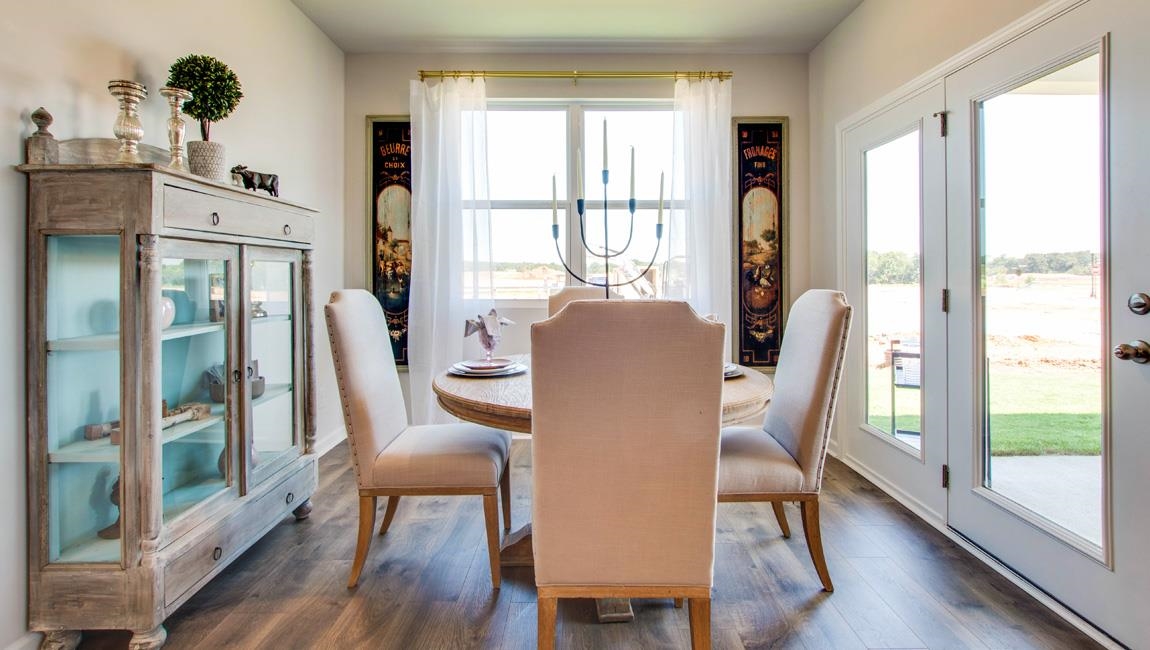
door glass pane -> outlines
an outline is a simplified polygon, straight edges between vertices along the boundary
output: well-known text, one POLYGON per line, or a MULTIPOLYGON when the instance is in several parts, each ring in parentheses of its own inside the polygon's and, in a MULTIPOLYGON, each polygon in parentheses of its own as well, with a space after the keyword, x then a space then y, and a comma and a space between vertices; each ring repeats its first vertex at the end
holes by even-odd
POLYGON ((64 563, 119 562, 121 529, 119 508, 121 388, 120 363, 120 237, 114 236, 51 236, 47 237, 46 361, 47 505, 48 561, 64 563))
POLYGON ((170 521, 211 496, 226 489, 228 484, 227 442, 229 438, 226 411, 228 392, 228 342, 224 316, 228 277, 226 261, 218 259, 163 258, 161 268, 162 296, 161 396, 163 400, 162 441, 163 521, 170 521))
POLYGON ((1091 542, 1101 544, 1102 346, 1101 263, 1099 57, 1095 55, 980 103, 978 119, 980 148, 982 333, 983 365, 983 485, 1091 542))
POLYGON ((250 272, 251 366, 250 392, 252 399, 252 444, 251 461, 256 478, 252 482, 258 482, 260 476, 267 475, 275 465, 273 461, 296 445, 294 385, 295 376, 293 307, 294 300, 293 265, 290 261, 252 261, 250 272))
POLYGON ((922 416, 921 364, 920 351, 922 314, 920 213, 920 132, 916 130, 864 153, 867 298, 866 308, 867 372, 867 421, 870 426, 917 449, 921 447, 922 416))

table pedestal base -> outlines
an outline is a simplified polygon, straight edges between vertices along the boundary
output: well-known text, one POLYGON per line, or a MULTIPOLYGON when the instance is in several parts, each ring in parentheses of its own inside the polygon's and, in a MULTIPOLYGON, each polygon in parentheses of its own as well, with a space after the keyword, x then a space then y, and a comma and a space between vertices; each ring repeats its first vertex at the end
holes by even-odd
POLYGON ((533 567, 533 551, 531 530, 531 524, 529 523, 517 530, 509 533, 504 537, 500 552, 500 565, 506 567, 533 567))
POLYGON ((632 608, 630 599, 623 598, 596 599, 596 609, 599 623, 631 622, 634 618, 634 613, 632 608))
MULTIPOLYGON (((529 523, 521 528, 508 534, 504 539, 500 552, 500 564, 504 567, 533 567, 533 552, 531 527, 529 523)), ((596 599, 597 616, 600 623, 621 622, 630 622, 635 618, 629 599, 611 598, 611 599, 596 599)))

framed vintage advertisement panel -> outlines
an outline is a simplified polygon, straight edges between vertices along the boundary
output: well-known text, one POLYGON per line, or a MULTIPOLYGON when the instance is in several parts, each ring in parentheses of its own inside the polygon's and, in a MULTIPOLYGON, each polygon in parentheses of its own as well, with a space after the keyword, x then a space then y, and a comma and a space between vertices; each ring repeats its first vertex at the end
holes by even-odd
POLYGON ((734 299, 736 332, 734 336, 735 358, 744 366, 773 368, 777 365, 787 304, 786 247, 788 232, 787 212, 789 207, 787 157, 788 121, 786 117, 736 117, 732 119, 735 161, 731 169, 735 177, 734 250, 736 278, 734 299))
POLYGON ((411 125, 408 116, 367 116, 367 126, 368 252, 368 287, 383 307, 397 365, 408 365, 408 309, 410 293, 411 245, 411 125))

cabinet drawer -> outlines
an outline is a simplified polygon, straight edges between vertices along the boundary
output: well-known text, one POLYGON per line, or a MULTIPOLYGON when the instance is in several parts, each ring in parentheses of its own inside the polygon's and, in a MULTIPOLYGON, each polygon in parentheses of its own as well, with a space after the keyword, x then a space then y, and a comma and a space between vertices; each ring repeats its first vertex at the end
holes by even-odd
POLYGON ((300 467, 289 477, 265 492, 257 495, 226 518, 221 524, 199 537, 189 546, 179 551, 164 565, 164 603, 168 608, 204 579, 213 575, 229 564, 269 529, 278 523, 312 494, 315 488, 315 464, 307 464, 300 467))
POLYGON ((171 186, 164 185, 164 226, 244 236, 308 243, 313 238, 313 224, 309 216, 275 208, 171 186))

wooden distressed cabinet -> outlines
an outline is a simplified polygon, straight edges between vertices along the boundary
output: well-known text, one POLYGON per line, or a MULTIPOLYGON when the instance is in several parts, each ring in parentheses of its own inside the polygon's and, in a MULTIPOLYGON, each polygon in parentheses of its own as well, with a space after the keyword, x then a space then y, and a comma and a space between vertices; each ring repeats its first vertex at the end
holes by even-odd
POLYGON ((133 648, 156 648, 165 642, 164 619, 266 532, 292 514, 306 519, 317 480, 314 438, 310 305, 312 210, 200 178, 153 163, 80 163, 21 165, 28 178, 27 394, 29 506, 29 626, 46 634, 45 647, 74 647, 83 629, 131 629, 133 648))

